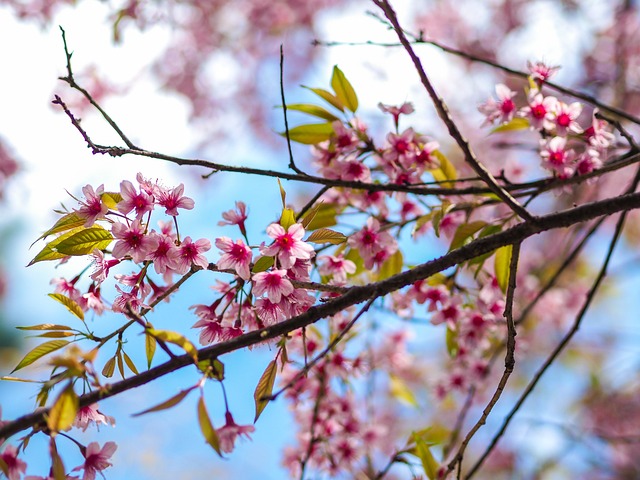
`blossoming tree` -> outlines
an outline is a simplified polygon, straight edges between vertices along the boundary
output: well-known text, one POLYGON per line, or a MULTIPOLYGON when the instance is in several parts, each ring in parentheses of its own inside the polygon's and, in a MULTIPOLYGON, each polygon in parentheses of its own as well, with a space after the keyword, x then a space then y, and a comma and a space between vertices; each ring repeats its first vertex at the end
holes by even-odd
MULTIPOLYGON (((289 171, 276 171, 166 155, 137 146, 74 74, 70 50, 63 30, 67 66, 63 80, 101 115, 118 136, 119 145, 103 145, 81 124, 76 110, 57 94, 53 102, 94 154, 115 157, 147 157, 224 174, 249 174, 301 183, 313 189, 305 201, 291 201, 280 182, 281 201, 258 235, 245 228, 251 208, 239 197, 218 223, 227 233, 214 238, 192 238, 180 222, 181 212, 198 209, 184 184, 170 185, 141 173, 116 185, 85 185, 80 196, 39 239, 42 245, 29 267, 37 270, 39 262, 66 262, 71 256, 86 259, 86 267, 70 279, 58 279, 50 297, 65 306, 82 326, 43 322, 19 327, 43 338, 3 380, 13 381, 34 363, 51 366, 51 376, 39 381, 35 411, 0 423, 0 471, 11 480, 22 478, 27 469, 29 440, 35 435, 48 437, 51 468, 43 478, 94 478, 116 461, 117 444, 105 439, 83 445, 73 434, 99 424, 114 424, 105 401, 181 369, 197 370, 199 380, 135 415, 165 411, 196 396, 194 418, 204 439, 219 456, 231 455, 239 438, 252 436, 268 404, 282 398, 293 406, 298 441, 283 453, 283 463, 292 478, 481 478, 494 478, 529 469, 538 476, 562 463, 561 458, 531 470, 501 438, 545 374, 575 342, 574 338, 602 285, 614 251, 626 231, 634 239, 631 212, 640 206, 636 108, 636 91, 626 85, 626 68, 638 67, 632 54, 617 59, 621 71, 614 94, 626 102, 609 101, 552 83, 557 67, 531 60, 525 72, 508 68, 471 41, 454 50, 404 28, 388 0, 373 0, 374 13, 396 36, 446 133, 438 136, 409 127, 415 104, 379 105, 387 130, 377 134, 359 114, 363 100, 341 66, 334 67, 327 85, 310 88, 318 103, 287 103, 282 76, 280 86, 285 126, 281 134, 289 146, 289 171), (486 140, 468 140, 462 132, 466 117, 452 113, 434 85, 417 49, 428 43, 472 65, 484 64, 504 76, 479 107, 484 135, 502 140, 491 148, 486 140), (272 355, 254 390, 254 424, 236 423, 232 396, 225 391, 225 357, 237 350, 267 345, 272 355), (187 291, 192 280, 209 272, 215 274, 214 294, 189 307, 197 341, 178 323, 170 329, 155 328, 156 306, 187 291), (440 355, 424 359, 412 333, 440 337, 440 355), (214 383, 223 385, 222 415, 212 414, 205 396, 214 383), (127 352, 129 339, 142 334, 145 365, 136 364, 127 352), (590 240, 608 237, 605 257, 597 263, 585 251, 590 240), (505 410, 504 417, 482 442, 471 443, 493 417, 499 401, 505 410), (76 466, 57 452, 61 441, 74 443, 84 460, 76 466), (107 335, 96 336, 91 325, 102 315, 113 315, 115 328, 107 335), (311 163, 296 161, 291 143, 310 145, 311 163), (437 254, 411 251, 434 239, 443 246, 437 254), (290 128, 287 115, 294 110, 313 119, 290 128), (517 162, 509 171, 503 159, 507 156, 517 162)), ((585 418, 571 436, 589 436, 609 445, 601 454, 604 470, 631 479, 638 470, 638 388, 613 389, 594 378, 582 401, 585 418), (627 422, 614 410, 606 405, 625 407, 627 422)), ((308 2, 244 2, 256 11, 288 5, 293 25, 310 23, 308 2)), ((495 28, 514 29, 513 2, 494 2, 506 23, 495 28)), ((118 12, 114 27, 139 14, 140 2, 132 2, 118 12)), ((440 33, 425 16, 415 21, 432 35, 440 33)), ((189 24, 195 39, 214 34, 189 24)), ((604 31, 626 48, 630 37, 604 31)), ((579 359, 591 359, 589 349, 573 347, 579 359)), ((209 14, 219 15, 224 2, 215 3, 209 14)), ((198 106, 204 98, 191 90, 188 94, 198 106)), ((199 12, 207 2, 185 2, 199 12)), ((619 15, 631 24, 629 5, 619 15)), ((175 76, 177 86, 196 80, 175 76)))

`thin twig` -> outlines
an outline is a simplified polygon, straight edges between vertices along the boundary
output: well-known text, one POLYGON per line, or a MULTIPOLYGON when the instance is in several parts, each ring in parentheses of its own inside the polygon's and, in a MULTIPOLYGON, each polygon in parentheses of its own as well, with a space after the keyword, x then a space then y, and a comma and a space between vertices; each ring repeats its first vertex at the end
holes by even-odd
POLYGON ((284 120, 285 129, 285 133, 289 157, 289 167, 297 173, 302 175, 306 175, 305 171, 300 170, 295 163, 292 149, 289 128, 287 113, 287 107, 285 98, 284 81, 284 59, 283 46, 280 44, 280 90, 284 120))

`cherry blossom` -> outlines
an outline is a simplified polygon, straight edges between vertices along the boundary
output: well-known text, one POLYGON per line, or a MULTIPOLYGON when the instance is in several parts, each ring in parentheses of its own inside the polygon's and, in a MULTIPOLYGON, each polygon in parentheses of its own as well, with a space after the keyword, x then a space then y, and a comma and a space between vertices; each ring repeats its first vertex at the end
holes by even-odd
POLYGON ((23 461, 17 457, 18 451, 14 446, 10 445, 6 445, 4 449, 0 454, 0 459, 2 459, 7 466, 8 476, 8 480, 19 480, 21 476, 26 470, 27 464, 23 461))
POLYGON ((576 120, 579 116, 582 110, 582 106, 578 101, 568 105, 560 101, 556 103, 553 113, 554 115, 556 134, 560 136, 565 136, 570 133, 579 134, 584 132, 576 120))
POLYGON ((251 425, 237 425, 234 420, 230 412, 227 411, 225 415, 225 425, 216 430, 220 443, 221 450, 226 453, 231 453, 234 448, 236 439, 239 437, 244 437, 250 440, 250 434, 254 432, 255 428, 251 425))
POLYGON ((271 302, 275 303, 279 303, 284 295, 284 298, 294 292, 294 288, 290 281, 286 277, 288 271, 281 269, 267 272, 261 272, 254 275, 252 280, 253 280, 254 285, 253 289, 254 295, 259 296, 265 293, 271 302))
POLYGON ((96 473, 101 472, 112 465, 109 460, 117 449, 117 445, 113 442, 110 441, 105 443, 101 449, 97 442, 91 442, 86 448, 84 453, 85 461, 82 465, 75 467, 73 471, 85 470, 82 479, 83 480, 94 480, 96 476, 96 473))
POLYGON ((115 426, 115 418, 105 415, 98 410, 98 404, 92 404, 79 409, 76 415, 76 418, 73 425, 78 428, 81 428, 84 432, 92 422, 97 426, 100 424, 110 425, 115 426))
POLYGON ((143 191, 137 192, 135 188, 131 182, 127 180, 123 180, 120 185, 120 191, 122 199, 117 205, 118 211, 124 214, 128 214, 132 210, 136 210, 136 218, 140 219, 144 214, 153 211, 154 201, 153 197, 143 191))
POLYGON ((533 62, 527 61, 527 67, 532 77, 536 80, 540 82, 545 82, 555 74, 560 68, 559 66, 550 66, 545 63, 541 61, 533 62))
POLYGON ((247 218, 246 208, 246 204, 241 201, 235 201, 236 210, 231 210, 223 212, 222 216, 224 220, 218 222, 218 226, 231 225, 238 225, 242 234, 242 235, 246 236, 246 231, 245 222, 247 218))
POLYGON ((250 248, 246 246, 242 240, 238 240, 234 243, 229 237, 220 237, 215 240, 215 245, 224 252, 216 264, 219 269, 230 269, 235 270, 242 279, 249 280, 250 276, 250 265, 252 258, 252 253, 250 248))
POLYGON ((522 108, 518 114, 528 119, 532 129, 542 129, 550 131, 554 128, 554 113, 556 110, 558 101, 555 97, 551 96, 544 97, 538 90, 531 90, 528 97, 529 98, 529 102, 528 106, 522 108))
POLYGON ((179 253, 177 257, 175 271, 181 274, 186 274, 193 265, 199 266, 204 269, 208 268, 209 263, 203 253, 211 249, 211 244, 209 240, 205 239, 200 239, 195 242, 192 242, 191 238, 187 236, 184 239, 179 247, 178 246, 179 253))
POLYGON ((541 140, 541 150, 540 155, 543 161, 542 163, 544 167, 557 173, 559 177, 566 178, 572 175, 574 170, 572 162, 573 162, 575 155, 574 151, 566 148, 566 138, 562 137, 553 137, 547 141, 541 140))
POLYGON ((514 116, 516 112, 516 107, 513 98, 516 94, 516 93, 503 84, 497 84, 495 88, 498 100, 490 98, 485 102, 479 105, 478 109, 486 118, 482 126, 495 123, 497 119, 499 123, 505 123, 510 121, 514 116))
POLYGON ((180 185, 170 190, 161 188, 157 188, 157 203, 165 208, 165 214, 173 216, 178 216, 178 208, 189 210, 193 209, 195 204, 191 198, 183 196, 184 188, 184 184, 180 184, 180 185))
POLYGON ((279 223, 272 223, 267 229, 267 234, 275 240, 269 247, 261 246, 260 253, 265 256, 272 256, 277 257, 280 267, 286 269, 291 268, 297 259, 310 259, 313 253, 313 247, 302 241, 305 231, 303 226, 298 223, 293 223, 286 231, 279 223))
POLYGON ((75 211, 79 217, 85 219, 84 227, 89 227, 93 225, 96 220, 103 219, 108 211, 108 207, 102 202, 101 196, 104 192, 104 185, 100 185, 95 191, 91 185, 87 185, 81 189, 86 200, 80 202, 81 207, 75 211))
POLYGON ((121 259, 127 255, 131 255, 134 262, 139 263, 146 259, 147 255, 158 247, 158 238, 147 234, 146 227, 137 219, 128 226, 119 222, 114 223, 112 227, 112 232, 115 238, 119 239, 114 246, 112 253, 114 257, 121 259))

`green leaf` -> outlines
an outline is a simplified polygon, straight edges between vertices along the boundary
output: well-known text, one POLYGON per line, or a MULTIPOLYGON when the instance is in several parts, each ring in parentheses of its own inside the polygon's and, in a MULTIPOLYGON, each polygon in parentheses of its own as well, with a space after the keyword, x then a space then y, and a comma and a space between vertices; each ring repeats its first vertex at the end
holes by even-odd
POLYGON ((26 354, 25 356, 19 363, 12 371, 12 373, 29 365, 33 363, 44 356, 65 346, 71 342, 64 340, 53 340, 44 343, 36 347, 26 354))
POLYGON ((334 95, 326 90, 318 88, 314 88, 303 86, 305 88, 311 91, 318 96, 342 112, 344 112, 344 106, 340 100, 334 95))
POLYGON ((347 238, 344 234, 327 228, 320 228, 315 231, 307 238, 307 242, 318 243, 316 244, 329 243, 334 245, 338 245, 346 242, 347 238))
POLYGON ((277 179, 278 184, 281 197, 282 205, 283 209, 286 208, 286 192, 283 187, 281 183, 280 179, 277 179))
POLYGON ((263 373, 257 385, 254 393, 255 407, 255 414, 254 423, 256 422, 269 401, 263 397, 269 397, 272 393, 273 387, 275 382, 277 371, 277 365, 275 361, 271 361, 263 373))
POLYGON ((448 353, 451 358, 455 358, 458 354, 459 348, 457 340, 457 332, 448 326, 447 325, 446 334, 446 345, 448 353))
POLYGON ((130 370, 130 371, 136 375, 140 374, 139 373, 135 365, 129 356, 123 350, 122 353, 126 364, 130 370))
POLYGON ((210 359, 198 361, 198 367, 202 372, 207 374, 208 378, 216 379, 216 380, 220 381, 224 380, 224 373, 225 371, 224 364, 216 358, 212 360, 210 359))
POLYGON ((446 188, 454 188, 454 182, 447 182, 447 180, 455 180, 458 178, 456 169, 454 165, 449 161, 447 157, 438 150, 431 153, 439 160, 439 168, 435 169, 430 172, 436 181, 443 182, 441 185, 446 188))
POLYGON ((424 472, 430 480, 436 480, 439 465, 433 456, 428 445, 420 436, 413 434, 413 437, 415 441, 415 447, 412 453, 419 458, 422 464, 424 472))
POLYGON ((390 377, 390 392, 393 397, 408 405, 412 406, 417 408, 419 405, 413 393, 406 384, 405 382, 395 375, 391 374, 390 377))
POLYGON ((52 293, 47 295, 60 303, 66 307, 70 312, 81 320, 84 320, 84 314, 82 309, 79 304, 72 299, 62 294, 58 293, 52 293))
POLYGON ((84 229, 76 233, 65 239, 57 245, 57 251, 63 254, 77 256, 90 254, 95 249, 102 250, 108 247, 113 239, 111 233, 99 225, 95 225, 89 228, 84 229))
POLYGON ((494 260, 494 270, 498 284, 500 287, 503 293, 506 293, 509 279, 511 257, 512 255, 513 245, 507 245, 497 249, 494 260))
MULTIPOLYGON (((156 339, 145 331, 145 351, 147 362, 148 368, 151 368, 151 364, 156 350, 157 343, 156 339)), ((148 321, 147 326, 152 329, 153 328, 152 324, 148 321)))
POLYGON ((268 256, 263 256, 258 258, 253 267, 252 270, 253 273, 258 273, 263 272, 270 268, 275 262, 275 258, 268 256))
POLYGON ((337 217, 337 212, 335 208, 332 204, 327 204, 321 203, 305 215, 303 221, 303 225, 306 230, 315 230, 321 228, 325 228, 333 226, 337 224, 336 215, 337 217))
POLYGON ((119 348, 116 353, 116 357, 118 369, 123 380, 125 378, 124 371, 124 364, 121 352, 123 352, 119 348))
POLYGON ((159 330, 148 328, 147 332, 158 340, 171 343, 179 346, 184 349, 186 353, 190 355, 194 360, 197 364, 197 349, 187 338, 180 334, 176 332, 164 330, 159 330))
POLYGON ((115 356, 109 359, 105 364, 102 371, 102 375, 107 378, 111 378, 115 372, 116 358, 115 356))
POLYGON ((433 210, 427 214, 423 215, 419 217, 418 218, 412 232, 412 236, 414 234, 424 226, 427 222, 431 221, 433 217, 435 212, 433 210))
POLYGON ((386 279, 401 272, 403 265, 403 256, 400 250, 398 250, 392 255, 382 264, 378 273, 378 282, 386 279))
POLYGON ((54 480, 64 480, 68 478, 66 474, 66 470, 62 460, 58 453, 57 448, 55 444, 55 441, 52 437, 51 441, 50 450, 52 462, 52 468, 53 476, 54 480))
POLYGON ((24 330, 39 330, 37 331, 46 330, 71 330, 71 328, 65 325, 51 324, 39 324, 39 325, 16 327, 17 329, 24 330))
POLYGON ((64 338, 76 335, 76 333, 68 331, 51 331, 38 335, 31 336, 29 337, 36 338, 64 338))
POLYGON ((133 414, 133 416, 140 416, 149 413, 168 409, 173 407, 181 402, 196 386, 194 386, 182 391, 163 402, 143 411, 133 414))
POLYGON ((459 225, 453 237, 449 250, 450 251, 457 249, 465 245, 473 236, 477 232, 483 228, 488 224, 483 221, 474 221, 459 225))
POLYGON ((51 241, 31 260, 27 266, 30 266, 38 262, 43 261, 56 260, 64 258, 69 255, 59 252, 56 247, 62 242, 76 233, 84 230, 84 227, 76 227, 51 241))
POLYGON ((122 195, 118 192, 104 192, 101 196, 102 203, 112 210, 117 210, 117 204, 122 201, 122 195))
POLYGON ((434 214, 432 220, 432 225, 434 229, 434 232, 439 239, 440 234, 439 227, 441 222, 445 215, 455 207, 455 204, 451 203, 450 201, 445 199, 442 203, 441 206, 433 210, 434 214))
POLYGON ((316 105, 310 104, 292 104, 287 106, 288 110, 298 111, 320 118, 327 120, 332 122, 340 119, 322 107, 316 105))
POLYGON ((222 456, 219 439, 217 433, 210 420, 202 395, 199 399, 197 409, 199 425, 204 437, 206 441, 216 452, 220 456, 222 456))
POLYGON ((76 212, 71 212, 59 218, 57 222, 48 230, 41 235, 34 243, 51 235, 72 229, 84 225, 86 219, 78 216, 76 212))
MULTIPOLYGON (((319 124, 308 124, 295 127, 289 130, 289 136, 290 140, 299 143, 310 145, 318 144, 323 141, 329 140, 334 133, 333 127, 331 123, 323 123, 319 124)), ((280 134, 286 137, 286 131, 280 134)))
POLYGON ((514 131, 528 129, 530 125, 530 121, 526 118, 520 117, 515 117, 510 121, 499 126, 491 130, 490 134, 502 132, 514 131))
POLYGON ((72 426, 79 408, 79 400, 71 384, 68 385, 61 393, 48 413, 47 421, 47 425, 50 430, 56 432, 67 430, 72 426))
POLYGON ((334 66, 331 82, 331 85, 339 101, 349 109, 350 111, 355 113, 358 107, 358 100, 354 89, 341 70, 336 66, 334 66))
POLYGON ((287 231, 290 226, 296 223, 295 212, 291 209, 287 208, 283 208, 281 215, 280 221, 279 222, 282 227, 287 231))

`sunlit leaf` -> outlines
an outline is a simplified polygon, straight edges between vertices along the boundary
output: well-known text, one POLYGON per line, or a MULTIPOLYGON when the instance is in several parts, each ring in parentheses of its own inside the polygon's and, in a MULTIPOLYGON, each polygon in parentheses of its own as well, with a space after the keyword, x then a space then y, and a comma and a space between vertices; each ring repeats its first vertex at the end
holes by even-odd
POLYGON ((443 182, 441 185, 447 188, 452 188, 455 184, 452 182, 447 182, 447 180, 455 180, 458 178, 456 169, 454 165, 449 161, 447 157, 438 150, 436 150, 431 154, 438 159, 439 163, 439 168, 435 169, 430 172, 436 181, 443 182))
POLYGON ((287 106, 288 110, 298 111, 320 118, 333 122, 334 121, 339 120, 339 118, 322 107, 316 105, 310 104, 292 104, 287 106))
POLYGON ((69 344, 70 342, 66 340, 53 340, 44 343, 36 347, 26 354, 25 356, 19 363, 11 372, 12 373, 29 365, 33 363, 44 356, 57 350, 69 344))
POLYGON ((46 244, 44 248, 31 260, 27 266, 30 266, 38 262, 45 261, 56 260, 64 258, 69 255, 59 252, 57 248, 59 244, 73 235, 85 229, 81 226, 64 233, 50 242, 46 244))
POLYGON ((197 408, 199 425, 205 439, 208 444, 215 450, 218 455, 222 456, 219 439, 216 431, 213 426, 209 417, 202 395, 199 399, 197 408))
POLYGON ((443 201, 440 207, 433 210, 434 214, 433 213, 432 224, 433 228, 436 235, 438 238, 440 235, 440 229, 439 231, 440 223, 445 215, 455 207, 456 205, 447 200, 443 200, 443 201))
POLYGON ((140 412, 133 414, 133 416, 140 416, 149 413, 168 409, 173 407, 180 403, 190 392, 197 387, 191 387, 181 391, 177 394, 171 397, 167 400, 150 408, 140 412))
POLYGON ((336 245, 346 242, 347 238, 344 234, 327 228, 320 228, 312 233, 307 239, 307 242, 318 243, 316 244, 328 243, 336 245))
MULTIPOLYGON (((156 338, 146 332, 145 333, 145 351, 147 362, 148 368, 151 368, 151 364, 156 350, 157 343, 156 338)), ((146 324, 150 329, 154 328, 150 322, 146 324)))
POLYGON ((84 320, 84 313, 82 309, 79 304, 72 299, 60 293, 51 293, 47 295, 60 303, 66 307, 70 312, 81 320, 84 320))
POLYGON ((122 201, 122 195, 118 192, 104 192, 101 196, 102 203, 112 210, 117 210, 117 204, 122 201))
POLYGON ((76 333, 68 331, 50 331, 39 335, 30 336, 32 337, 39 338, 65 338, 76 335, 76 333))
MULTIPOLYGON (((333 127, 331 123, 324 123, 320 124, 308 124, 295 127, 289 130, 289 136, 290 140, 299 143, 311 145, 314 145, 324 141, 329 140, 334 133, 333 127)), ((284 137, 287 133, 281 133, 284 137)))
POLYGON ((323 203, 320 204, 309 212, 307 214, 303 220, 303 225, 306 230, 315 230, 321 228, 325 228, 333 226, 337 224, 336 215, 337 217, 337 212, 335 208, 332 204, 327 204, 323 203), (304 221, 310 216, 312 212, 314 212, 312 217, 305 224, 304 221))
POLYGON ((123 380, 125 378, 124 371, 124 364, 121 352, 122 352, 120 348, 118 351, 117 349, 116 357, 118 369, 123 380))
POLYGON ((50 452, 52 461, 52 467, 53 476, 54 480, 64 480, 68 478, 66 474, 66 470, 62 460, 58 453, 55 443, 55 439, 51 438, 50 448, 50 452))
POLYGON ((403 265, 403 257, 402 253, 399 249, 392 255, 382 264, 378 273, 378 282, 386 279, 401 272, 403 265))
POLYGON ((529 119, 522 117, 515 117, 510 121, 499 126, 491 130, 491 134, 495 133, 513 131, 528 129, 530 125, 529 119))
POLYGON ((95 249, 102 250, 108 247, 113 239, 113 237, 109 231, 98 225, 95 225, 89 228, 84 229, 75 233, 58 244, 56 248, 59 253, 76 256, 81 255, 86 255, 90 253, 95 249))
POLYGON ((0 376, 0 380, 7 381, 11 381, 29 383, 40 383, 42 382, 36 380, 17 378, 19 377, 2 376, 1 378, 0 376))
POLYGON ((149 328, 147 332, 158 340, 171 343, 179 346, 197 362, 197 348, 187 338, 180 334, 176 332, 164 330, 157 330, 149 328))
POLYGON ((504 294, 506 292, 509 280, 510 265, 513 247, 512 245, 507 245, 497 249, 496 252, 494 262, 494 270, 497 282, 504 294))
POLYGON ((452 240, 450 245, 449 250, 450 251, 457 249, 465 245, 473 236, 476 233, 487 225, 485 221, 472 221, 474 222, 465 223, 458 226, 452 240))
POLYGON ((122 352, 124 359, 125 362, 130 371, 136 375, 139 373, 135 365, 129 356, 128 356, 124 350, 122 352))
POLYGON ((42 324, 30 326, 19 326, 15 328, 22 330, 35 330, 39 331, 46 330, 71 330, 71 327, 65 325, 53 324, 48 323, 46 324, 42 324))
POLYGON ((457 356, 459 348, 457 338, 457 332, 449 327, 447 327, 446 332, 446 345, 448 353, 452 359, 457 356))
POLYGON ((254 392, 255 408, 255 413, 254 424, 258 419, 259 417, 269 401, 269 400, 264 397, 269 397, 272 393, 274 383, 276 378, 277 370, 277 365, 275 361, 271 361, 261 376, 254 392))
POLYGON ((334 66, 331 82, 331 85, 339 101, 348 109, 352 112, 356 111, 358 107, 358 100, 354 89, 350 82, 347 79, 342 71, 336 66, 334 66))
POLYGON ((52 227, 41 235, 34 243, 51 235, 72 229, 84 225, 86 219, 78 216, 76 212, 72 212, 62 216, 52 227))
POLYGON ((281 182, 280 179, 277 179, 278 184, 281 197, 282 205, 283 209, 286 208, 286 192, 283 187, 281 182))
POLYGON ((294 210, 287 208, 283 208, 281 215, 280 221, 279 222, 282 227, 286 230, 292 225, 296 223, 295 214, 294 210))
POLYGON ((252 270, 253 273, 258 273, 263 272, 270 268, 275 262, 275 258, 268 256, 263 256, 258 258, 253 267, 252 270))
POLYGON ((394 375, 390 375, 390 392, 393 397, 408 405, 415 407, 419 406, 414 394, 409 388, 405 382, 398 377, 394 375))
POLYGON ((433 456, 428 445, 421 437, 414 435, 415 446, 414 453, 420 460, 422 464, 424 472, 430 480, 436 480, 439 465, 433 456))
POLYGON ((210 359, 198 361, 198 368, 210 378, 220 381, 224 380, 224 373, 225 371, 224 364, 216 358, 212 360, 210 359))
POLYGON ((318 88, 314 88, 303 86, 305 88, 311 91, 330 104, 334 107, 341 111, 344 111, 344 106, 340 100, 334 95, 326 90, 318 88))
POLYGON ((77 395, 73 389, 72 385, 68 385, 61 393, 48 413, 47 421, 47 425, 50 430, 56 432, 67 430, 72 426, 79 408, 79 401, 77 395))
POLYGON ((115 371, 116 361, 116 357, 114 356, 109 359, 105 364, 102 371, 102 375, 107 378, 111 378, 113 375, 115 371))

